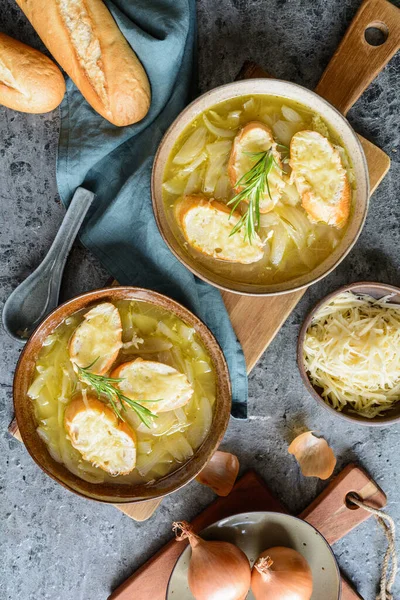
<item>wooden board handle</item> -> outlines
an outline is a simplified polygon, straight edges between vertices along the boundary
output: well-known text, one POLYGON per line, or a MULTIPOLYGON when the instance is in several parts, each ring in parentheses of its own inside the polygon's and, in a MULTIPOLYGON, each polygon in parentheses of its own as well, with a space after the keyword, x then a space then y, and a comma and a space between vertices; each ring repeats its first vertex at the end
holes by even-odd
MULTIPOLYGON (((386 496, 381 489, 362 468, 354 464, 349 464, 325 489, 314 501, 314 502, 298 516, 318 529, 331 545, 339 540, 359 524, 369 518, 371 514, 360 508, 351 508, 345 503, 348 492, 355 492, 364 500, 376 508, 383 508, 386 504, 386 496)), ((342 575, 342 589, 341 600, 362 600, 361 596, 356 592, 342 575)))
POLYGON ((398 50, 400 46, 400 10, 392 4, 386 0, 364 0, 355 16, 342 41, 325 71, 315 91, 330 102, 345 115, 351 107, 398 50), (379 29, 386 38, 383 44, 376 46, 369 44, 365 38, 365 31, 371 27, 379 29))
POLYGON ((351 587, 350 583, 345 579, 343 575, 342 574, 341 579, 342 588, 341 593, 340 600, 365 600, 358 593, 356 590, 351 587))
POLYGON ((361 508, 352 507, 346 503, 346 497, 352 491, 372 506, 376 508, 383 508, 386 504, 386 496, 382 490, 362 468, 354 464, 349 464, 338 476, 334 478, 321 494, 299 516, 319 530, 331 545, 342 538, 355 527, 370 517, 370 513, 361 508))

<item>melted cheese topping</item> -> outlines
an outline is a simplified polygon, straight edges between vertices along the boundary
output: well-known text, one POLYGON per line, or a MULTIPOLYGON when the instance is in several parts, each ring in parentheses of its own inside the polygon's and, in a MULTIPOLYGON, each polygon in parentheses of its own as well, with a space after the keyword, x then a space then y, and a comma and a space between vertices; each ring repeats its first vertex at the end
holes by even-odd
POLYGON ((342 195, 345 183, 346 175, 338 150, 334 148, 327 138, 316 132, 310 131, 301 131, 293 136, 291 144, 291 166, 294 171, 294 177, 299 193, 304 193, 310 191, 314 192, 319 198, 317 200, 321 200, 328 205, 335 206, 342 195))
POLYGON ((186 376, 170 366, 159 362, 137 359, 136 361, 125 363, 112 372, 112 376, 124 379, 117 385, 127 397, 144 404, 146 400, 152 401, 145 405, 154 413, 159 413, 174 410, 185 405, 189 401, 193 394, 193 389, 186 376), (154 400, 160 400, 155 403, 154 400))
POLYGON ((235 212, 229 219, 230 211, 221 210, 218 203, 210 203, 201 199, 197 204, 193 204, 183 215, 181 220, 184 234, 190 245, 204 254, 220 260, 249 264, 261 260, 263 256, 263 245, 257 233, 251 243, 244 239, 243 230, 231 235, 232 230, 242 216, 235 212))
POLYGON ((69 349, 71 360, 79 366, 84 368, 94 363, 90 371, 97 374, 102 374, 110 369, 122 345, 122 329, 120 316, 117 308, 112 303, 103 303, 98 305, 85 314, 84 320, 77 328, 71 340, 69 349))
MULTIPOLYGON (((281 158, 272 134, 266 126, 261 123, 251 122, 245 126, 240 134, 236 138, 233 150, 233 165, 234 181, 230 180, 233 187, 238 182, 243 175, 249 172, 257 161, 257 157, 251 155, 260 152, 264 152, 272 148, 272 152, 276 162, 269 173, 268 178, 268 182, 270 190, 270 194, 266 191, 260 203, 260 212, 267 212, 272 210, 279 199, 285 184, 281 176, 281 158)), ((242 188, 241 186, 235 189, 239 192, 242 188)))
POLYGON ((114 476, 130 473, 134 469, 136 462, 136 445, 134 439, 134 434, 123 425, 119 425, 113 414, 99 401, 91 399, 73 402, 70 411, 66 410, 65 424, 72 446, 80 452, 83 458, 95 466, 101 468, 114 476))
POLYGON ((107 91, 105 75, 101 65, 102 54, 99 40, 94 33, 90 17, 83 0, 57 0, 62 18, 67 28, 79 60, 89 79, 92 86, 106 108, 109 108, 109 100, 107 91))
POLYGON ((304 344, 304 361, 311 383, 316 387, 322 389, 322 396, 328 404, 340 411, 345 407, 365 417, 372 418, 385 412, 400 400, 400 306, 388 303, 388 297, 378 301, 368 296, 357 297, 349 291, 339 295, 319 310, 306 333, 304 344))

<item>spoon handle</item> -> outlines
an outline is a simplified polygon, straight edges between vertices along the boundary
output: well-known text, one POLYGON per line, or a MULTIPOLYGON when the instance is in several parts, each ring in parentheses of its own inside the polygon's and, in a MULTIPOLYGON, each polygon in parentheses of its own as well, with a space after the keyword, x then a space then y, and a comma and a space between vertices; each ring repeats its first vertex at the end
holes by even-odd
POLYGON ((78 187, 70 203, 62 223, 52 244, 45 260, 53 264, 57 262, 59 267, 63 268, 72 245, 94 197, 93 193, 81 187, 78 187))

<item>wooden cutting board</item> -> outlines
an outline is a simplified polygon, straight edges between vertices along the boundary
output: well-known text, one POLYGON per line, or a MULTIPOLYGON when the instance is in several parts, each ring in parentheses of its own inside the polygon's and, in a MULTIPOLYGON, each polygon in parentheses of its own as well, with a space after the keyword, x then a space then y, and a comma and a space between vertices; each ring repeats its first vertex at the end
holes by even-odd
MULTIPOLYGON (((355 492, 364 500, 376 508, 383 508, 386 504, 386 495, 365 471, 356 465, 350 464, 338 475, 306 510, 298 516, 308 522, 321 532, 331 545, 372 515, 362 509, 355 510, 347 507, 345 498, 349 492, 355 492)), ((249 471, 237 482, 229 496, 217 499, 192 521, 192 525, 197 532, 220 519, 243 512, 258 511, 288 512, 286 508, 274 497, 263 480, 253 471, 249 471)), ((108 600, 165 600, 169 578, 177 560, 187 544, 183 542, 177 543, 173 539, 157 553, 111 594, 108 600)), ((362 600, 360 596, 342 576, 342 600, 362 600)), ((179 515, 174 515, 174 519, 179 519, 179 515)))
MULTIPOLYGON (((332 103, 345 114, 400 47, 400 10, 385 0, 364 0, 350 26, 343 40, 325 71, 316 89, 318 93, 332 103), (365 41, 364 32, 372 24, 388 33, 387 41, 380 47, 371 46, 365 41)), ((260 297, 242 296, 223 291, 222 295, 231 319, 233 327, 243 348, 249 373, 306 291, 301 291, 273 297, 260 297)), ((371 193, 375 190, 386 174, 390 166, 390 159, 384 152, 366 139, 359 136, 365 152, 369 170, 371 193)), ((150 517, 161 501, 153 500, 140 503, 117 505, 118 508, 134 519, 142 521, 150 517)), ((254 63, 246 62, 237 78, 268 77, 267 73, 254 63)), ((8 431, 20 439, 17 425, 13 420, 8 431)))
MULTIPOLYGON (((348 29, 342 41, 322 76, 315 91, 327 100, 345 115, 373 80, 400 48, 400 10, 385 0, 364 0, 348 29), (387 35, 386 42, 380 46, 370 46, 365 39, 365 31, 372 26, 381 30, 387 35)), ((242 296, 223 291, 222 295, 234 328, 243 348, 247 363, 248 371, 252 369, 306 291, 300 291, 273 297, 261 297, 242 296)), ((390 159, 382 150, 359 135, 366 157, 369 171, 371 194, 375 191, 390 167, 390 159)), ((255 63, 246 62, 237 79, 268 77, 267 73, 255 63)))

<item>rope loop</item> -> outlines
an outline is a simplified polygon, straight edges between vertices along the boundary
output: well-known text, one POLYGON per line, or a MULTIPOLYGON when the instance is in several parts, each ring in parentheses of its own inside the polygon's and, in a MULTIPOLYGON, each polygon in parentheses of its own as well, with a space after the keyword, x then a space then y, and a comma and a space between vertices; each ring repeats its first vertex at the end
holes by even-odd
POLYGON ((354 492, 347 495, 348 500, 361 508, 374 515, 378 523, 383 530, 387 539, 388 546, 384 556, 380 581, 380 591, 375 600, 395 600, 391 591, 395 581, 398 568, 398 563, 396 551, 395 529, 396 531, 395 523, 391 516, 383 511, 371 506, 363 501, 354 492))

